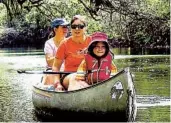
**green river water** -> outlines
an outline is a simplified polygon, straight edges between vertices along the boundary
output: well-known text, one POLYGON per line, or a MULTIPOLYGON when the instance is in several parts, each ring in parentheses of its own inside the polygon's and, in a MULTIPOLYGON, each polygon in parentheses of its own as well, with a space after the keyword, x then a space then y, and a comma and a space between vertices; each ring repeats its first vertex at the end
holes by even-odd
MULTIPOLYGON (((125 67, 130 67, 133 75, 133 78, 136 91, 137 103, 138 108, 137 113, 136 122, 170 122, 170 103, 171 105, 170 98, 170 55, 115 55, 115 59, 114 61, 117 66, 119 70, 125 67)), ((36 52, 25 52, 25 51, 17 53, 15 52, 6 53, 6 51, 0 50, 0 122, 22 122, 20 121, 29 122, 39 122, 44 121, 36 116, 32 102, 32 83, 40 80, 41 75, 31 74, 18 74, 17 71, 18 69, 33 70, 44 70, 45 65, 46 65, 44 56, 42 52, 34 51, 36 52)))

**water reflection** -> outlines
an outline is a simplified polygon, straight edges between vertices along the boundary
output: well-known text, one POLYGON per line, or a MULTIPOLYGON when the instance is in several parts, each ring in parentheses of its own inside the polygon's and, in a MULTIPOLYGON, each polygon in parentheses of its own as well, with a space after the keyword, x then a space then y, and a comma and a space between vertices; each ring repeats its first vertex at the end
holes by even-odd
POLYGON ((130 67, 132 72, 135 76, 134 80, 135 84, 135 87, 139 89, 137 89, 137 94, 143 94, 141 95, 147 94, 149 95, 158 94, 162 96, 166 96, 170 97, 170 86, 167 85, 170 85, 170 66, 169 68, 170 62, 170 57, 168 56, 147 56, 145 57, 134 58, 126 59, 116 59, 115 62, 119 68, 123 68, 127 66, 129 66, 130 67))
POLYGON ((44 55, 44 53, 42 49, 36 50, 38 49, 30 48, 2 48, 4 49, 0 49, 0 56, 17 56, 32 55, 44 55))

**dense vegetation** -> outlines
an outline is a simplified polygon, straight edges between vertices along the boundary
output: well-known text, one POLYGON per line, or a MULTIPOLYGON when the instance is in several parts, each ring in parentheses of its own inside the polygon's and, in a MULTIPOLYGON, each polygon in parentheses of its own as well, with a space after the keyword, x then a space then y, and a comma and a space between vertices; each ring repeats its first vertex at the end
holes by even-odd
POLYGON ((110 44, 114 47, 120 47, 143 48, 163 48, 170 49, 170 29, 169 25, 170 21, 170 11, 169 0, 64 0, 0 0, 0 8, 1 12, 0 17, 0 47, 24 47, 31 46, 39 48, 43 47, 45 41, 46 41, 51 30, 50 27, 50 21, 57 17, 65 17, 69 22, 73 15, 77 14, 86 15, 88 22, 88 33, 90 34, 96 31, 104 31, 109 35, 110 39, 110 44))

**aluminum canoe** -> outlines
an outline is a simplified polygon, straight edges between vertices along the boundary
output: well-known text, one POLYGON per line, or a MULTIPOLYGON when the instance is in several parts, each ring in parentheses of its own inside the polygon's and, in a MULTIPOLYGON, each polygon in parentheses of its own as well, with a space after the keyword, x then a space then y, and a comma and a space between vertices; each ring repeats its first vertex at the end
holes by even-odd
POLYGON ((136 116, 136 98, 132 75, 130 72, 129 68, 125 68, 117 73, 112 77, 100 83, 95 84, 89 87, 83 89, 72 91, 58 92, 54 91, 50 91, 43 89, 40 88, 35 85, 33 85, 32 99, 34 107, 37 109, 49 109, 65 111, 84 112, 103 112, 101 113, 110 112, 116 112, 125 111, 128 121, 134 121, 136 116))

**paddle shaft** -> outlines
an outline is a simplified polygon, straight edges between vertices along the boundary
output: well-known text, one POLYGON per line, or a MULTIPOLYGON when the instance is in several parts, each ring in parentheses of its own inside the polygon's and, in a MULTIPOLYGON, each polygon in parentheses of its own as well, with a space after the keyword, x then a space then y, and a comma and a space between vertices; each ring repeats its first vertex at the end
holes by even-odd
MULTIPOLYGON (((61 72, 63 71, 59 72, 47 71, 29 71, 21 70, 17 70, 18 73, 33 74, 66 74, 77 73, 75 72, 61 72)), ((80 74, 84 74, 83 71, 82 73, 78 73, 80 74)))
MULTIPOLYGON (((60 72, 46 71, 31 71, 21 70, 17 70, 17 72, 21 74, 21 73, 30 74, 69 74, 74 73, 81 74, 85 74, 87 73, 81 72, 66 72, 58 71, 60 72)), ((117 73, 120 73, 122 71, 123 71, 125 70, 121 70, 120 72, 117 73)))

